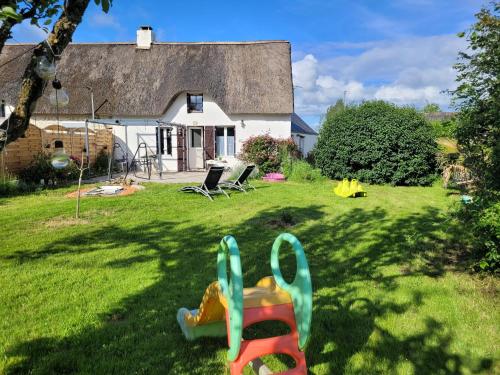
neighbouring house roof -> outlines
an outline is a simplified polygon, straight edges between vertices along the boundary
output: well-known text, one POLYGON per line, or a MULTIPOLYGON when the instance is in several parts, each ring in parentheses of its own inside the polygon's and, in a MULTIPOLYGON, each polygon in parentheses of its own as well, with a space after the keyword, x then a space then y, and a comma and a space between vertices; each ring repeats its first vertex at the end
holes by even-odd
MULTIPOLYGON (((65 50, 58 64, 58 77, 70 96, 70 104, 61 110, 61 114, 86 116, 91 113, 89 93, 85 86, 93 87, 96 108, 107 99, 106 103, 97 114, 118 117, 160 117, 180 92, 193 91, 207 93, 228 114, 291 114, 293 110, 293 97, 290 43, 285 41, 264 41, 259 42, 219 43, 154 43, 149 50, 137 49, 134 43, 70 44, 65 50)), ((22 75, 31 55, 30 51, 0 69, 0 98, 14 104, 18 93, 22 75)), ((29 49, 33 45, 5 45, 0 57, 0 65, 29 49)), ((48 102, 48 96, 51 89, 50 85, 37 105, 36 114, 53 114, 55 110, 48 102)))
POLYGON ((439 121, 450 120, 456 116, 456 112, 435 112, 431 113, 424 113, 424 117, 429 121, 439 121))
POLYGON ((293 113, 291 119, 291 132, 294 133, 304 134, 317 135, 318 133, 313 129, 300 117, 295 113, 293 113))

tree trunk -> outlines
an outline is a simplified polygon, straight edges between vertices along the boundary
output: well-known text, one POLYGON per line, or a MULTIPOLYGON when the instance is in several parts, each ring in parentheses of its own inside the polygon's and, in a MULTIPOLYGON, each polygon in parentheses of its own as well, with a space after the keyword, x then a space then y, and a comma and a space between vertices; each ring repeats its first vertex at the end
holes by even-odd
POLYGON ((79 176, 78 185, 77 196, 76 209, 75 218, 79 220, 80 210, 80 205, 81 189, 81 185, 83 174, 83 173, 87 168, 84 167, 84 153, 82 152, 80 164, 79 169, 80 173, 79 176))
MULTIPOLYGON (((7 142, 0 142, 0 152, 5 145, 14 141, 25 133, 29 125, 29 121, 38 100, 42 95, 46 84, 35 72, 37 57, 45 55, 51 62, 54 58, 51 51, 43 41, 35 47, 30 61, 23 75, 21 88, 19 94, 17 104, 10 117, 10 124, 8 128, 6 119, 0 126, 0 129, 8 129, 7 136, 7 142)), ((74 32, 81 21, 84 13, 89 3, 89 0, 68 0, 66 7, 58 20, 54 25, 52 32, 47 36, 47 42, 56 55, 60 55, 71 41, 74 32)))

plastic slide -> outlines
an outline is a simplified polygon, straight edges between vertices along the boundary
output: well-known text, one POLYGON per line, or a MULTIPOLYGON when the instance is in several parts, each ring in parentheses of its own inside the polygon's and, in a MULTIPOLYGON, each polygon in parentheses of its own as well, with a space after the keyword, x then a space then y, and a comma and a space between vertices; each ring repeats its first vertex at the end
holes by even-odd
POLYGON ((290 355, 295 361, 296 367, 287 371, 286 374, 307 374, 307 368, 303 351, 309 338, 312 312, 312 285, 307 261, 301 243, 292 234, 282 233, 274 242, 271 253, 271 266, 273 275, 262 278, 254 287, 244 288, 238 245, 232 236, 226 236, 221 242, 217 257, 218 280, 211 283, 206 289, 201 303, 198 309, 192 310, 182 308, 178 310, 177 320, 185 337, 190 341, 202 337, 218 337, 227 335, 229 347, 228 355, 231 375, 241 374, 244 367, 252 361, 264 355, 279 353, 290 355), (281 336, 252 340, 242 340, 243 328, 264 320, 281 320, 289 325, 291 333, 281 336), (295 253, 297 265, 296 275, 291 285, 284 281, 279 268, 279 250, 283 242, 288 242, 295 253), (230 275, 228 279, 227 268, 228 255, 230 275))
MULTIPOLYGON (((214 281, 208 286, 205 292, 199 308, 191 311, 185 308, 181 308, 178 312, 177 319, 182 330, 185 336, 188 340, 193 340, 200 337, 217 337, 226 336, 225 312, 228 307, 228 303, 222 292, 218 282, 214 281)), ((290 295, 278 287, 273 277, 263 277, 254 288, 244 288, 243 293, 243 307, 247 308, 280 304, 292 303, 290 295)))
POLYGON ((351 197, 364 197, 368 195, 363 189, 360 183, 354 178, 351 182, 347 179, 343 179, 337 186, 334 190, 335 194, 339 196, 344 198, 351 197))

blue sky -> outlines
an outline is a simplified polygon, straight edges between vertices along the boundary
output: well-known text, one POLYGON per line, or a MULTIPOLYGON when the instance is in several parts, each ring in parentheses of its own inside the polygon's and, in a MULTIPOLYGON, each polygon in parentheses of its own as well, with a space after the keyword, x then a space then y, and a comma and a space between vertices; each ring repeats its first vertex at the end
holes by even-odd
MULTIPOLYGON (((134 41, 136 28, 144 24, 153 26, 158 41, 231 41, 285 39, 292 43, 292 55, 296 102, 296 111, 315 127, 327 107, 346 93, 347 101, 352 102, 375 98, 421 107, 427 102, 437 102, 445 110, 449 105, 449 98, 442 91, 454 87, 454 73, 450 66, 455 62, 458 51, 465 48, 464 41, 456 37, 456 33, 465 29, 474 21, 474 16, 483 2, 475 0, 303 0, 206 1, 114 0, 114 5, 106 15, 92 3, 74 37, 74 42, 134 41)), ((43 39, 43 32, 25 24, 15 28, 13 42, 34 42, 43 39)))

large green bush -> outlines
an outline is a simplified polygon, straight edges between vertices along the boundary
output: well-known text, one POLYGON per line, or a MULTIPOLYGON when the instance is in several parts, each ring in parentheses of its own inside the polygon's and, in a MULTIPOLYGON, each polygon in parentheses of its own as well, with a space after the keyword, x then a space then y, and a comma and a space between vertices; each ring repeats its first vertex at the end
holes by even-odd
POLYGON ((457 126, 457 120, 454 118, 450 118, 452 119, 430 121, 431 125, 434 130, 435 137, 438 138, 452 138, 452 139, 456 138, 457 126))
POLYGON ((481 270, 500 271, 500 200, 497 196, 495 200, 489 197, 476 197, 475 202, 463 206, 459 213, 458 217, 463 222, 465 229, 471 232, 475 241, 473 252, 474 257, 477 261, 474 265, 476 269, 481 270))
POLYGON ((333 179, 353 178, 372 183, 390 183, 396 185, 429 185, 435 178, 437 145, 433 136, 433 130, 421 114, 412 108, 403 108, 381 101, 369 101, 358 105, 350 106, 341 111, 327 114, 325 121, 320 130, 318 141, 314 153, 317 166, 321 169, 323 174, 333 179))

